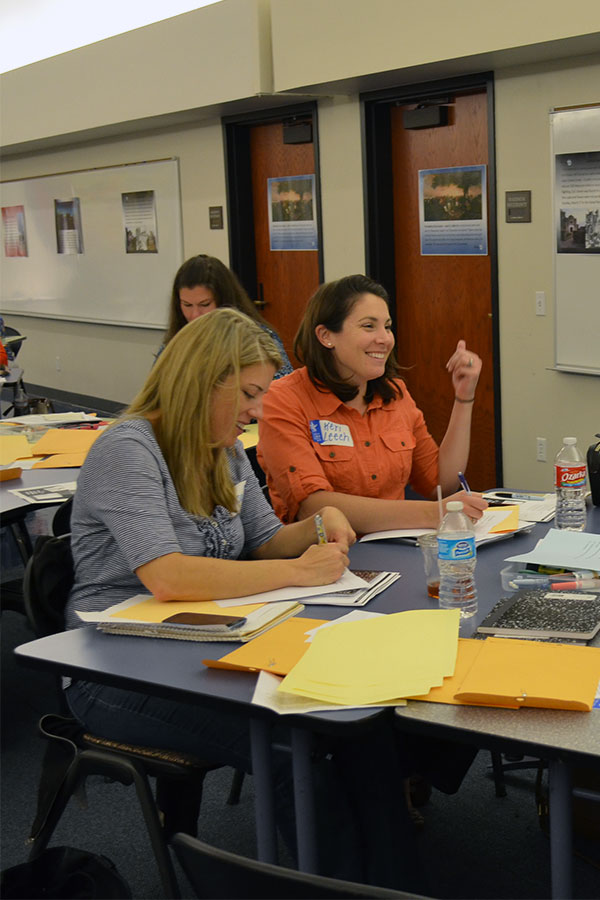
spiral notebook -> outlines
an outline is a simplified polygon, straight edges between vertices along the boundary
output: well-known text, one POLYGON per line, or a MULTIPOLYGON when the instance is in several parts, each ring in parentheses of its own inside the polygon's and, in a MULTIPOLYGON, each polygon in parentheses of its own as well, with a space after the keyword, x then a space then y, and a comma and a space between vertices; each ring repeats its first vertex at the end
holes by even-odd
POLYGON ((561 591, 525 589, 516 592, 510 597, 500 600, 477 629, 478 633, 510 637, 553 639, 568 639, 582 641, 591 641, 600 630, 600 594, 596 592, 572 591, 561 591))

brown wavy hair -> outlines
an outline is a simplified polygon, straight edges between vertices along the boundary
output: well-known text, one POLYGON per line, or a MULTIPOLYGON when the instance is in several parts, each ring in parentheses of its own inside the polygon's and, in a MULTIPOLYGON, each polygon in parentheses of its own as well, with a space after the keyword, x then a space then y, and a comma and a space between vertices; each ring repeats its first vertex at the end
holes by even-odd
MULTIPOLYGON (((311 380, 317 389, 328 389, 344 402, 354 399, 358 393, 358 388, 341 377, 338 371, 333 353, 320 342, 316 334, 317 326, 322 325, 333 333, 340 333, 345 321, 355 305, 364 294, 372 294, 384 300, 389 307, 389 295, 383 286, 364 275, 355 274, 321 285, 309 301, 301 324, 294 340, 294 352, 299 361, 305 365, 311 380)), ((386 403, 397 397, 403 397, 399 379, 400 368, 393 352, 387 358, 384 375, 367 383, 365 400, 368 404, 376 394, 386 403)))
POLYGON ((219 259, 204 254, 200 254, 185 261, 177 271, 173 284, 169 308, 169 321, 164 341, 166 345, 187 323, 182 311, 179 293, 182 288, 193 288, 199 286, 204 286, 212 291, 218 308, 223 307, 235 308, 244 313, 252 319, 262 325, 266 324, 237 278, 219 259))

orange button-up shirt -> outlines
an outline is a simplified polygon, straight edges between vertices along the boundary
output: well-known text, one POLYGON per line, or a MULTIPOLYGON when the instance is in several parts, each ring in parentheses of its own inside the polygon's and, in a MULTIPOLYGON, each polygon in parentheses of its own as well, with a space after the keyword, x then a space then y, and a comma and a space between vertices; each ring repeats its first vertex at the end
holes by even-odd
POLYGON ((258 460, 266 475, 271 501, 278 516, 286 523, 296 520, 300 504, 315 491, 332 491, 367 497, 401 500, 408 482, 419 494, 429 497, 438 482, 438 446, 428 432, 423 415, 403 384, 403 396, 384 404, 377 395, 363 414, 345 404, 329 391, 321 392, 310 381, 306 368, 302 368, 271 384, 263 403, 263 417, 259 424, 258 460), (333 432, 333 443, 320 442, 321 434, 333 432), (342 427, 336 429, 321 423, 328 422, 342 427))

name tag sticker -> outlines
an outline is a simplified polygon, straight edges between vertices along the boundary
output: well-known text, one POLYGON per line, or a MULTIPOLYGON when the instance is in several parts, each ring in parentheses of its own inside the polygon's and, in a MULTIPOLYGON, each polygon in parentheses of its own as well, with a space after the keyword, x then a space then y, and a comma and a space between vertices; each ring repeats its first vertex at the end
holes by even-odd
POLYGON ((311 435, 314 442, 324 445, 350 446, 354 446, 353 438, 350 431, 349 426, 340 424, 327 420, 316 420, 310 420, 311 435))
POLYGON ((246 480, 243 480, 235 485, 235 490, 236 498, 238 505, 238 513, 241 509, 245 490, 246 480))

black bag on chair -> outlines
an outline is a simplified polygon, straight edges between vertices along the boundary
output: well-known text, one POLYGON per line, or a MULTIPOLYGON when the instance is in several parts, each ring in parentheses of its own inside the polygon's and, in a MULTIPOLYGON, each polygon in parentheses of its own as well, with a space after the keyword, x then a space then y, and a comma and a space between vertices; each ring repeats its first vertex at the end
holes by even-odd
POLYGON ((9 868, 1 873, 0 882, 1 894, 4 900, 40 900, 44 898, 88 900, 111 900, 116 897, 125 900, 132 897, 130 887, 107 857, 69 847, 55 847, 45 850, 37 859, 9 868))

